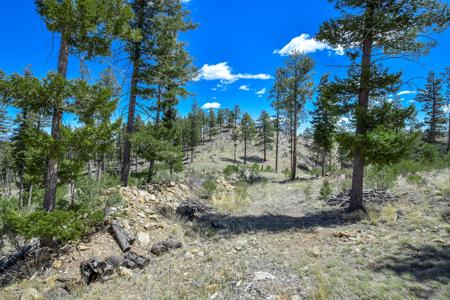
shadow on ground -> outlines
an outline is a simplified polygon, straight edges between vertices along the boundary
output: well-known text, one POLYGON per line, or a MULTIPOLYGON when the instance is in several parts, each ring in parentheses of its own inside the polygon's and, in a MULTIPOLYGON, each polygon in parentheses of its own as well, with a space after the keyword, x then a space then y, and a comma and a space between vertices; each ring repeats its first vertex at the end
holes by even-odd
MULTIPOLYGON (((389 271, 401 276, 408 278, 413 281, 421 283, 432 281, 442 284, 450 285, 450 244, 438 245, 428 245, 416 246, 408 244, 390 255, 381 259, 373 268, 375 272, 384 272, 389 271)), ((433 289, 417 289, 416 296, 423 298, 429 298, 433 293, 433 289)))
POLYGON ((261 231, 274 233, 291 230, 306 230, 318 227, 336 227, 356 222, 342 219, 342 210, 333 210, 331 211, 323 211, 316 213, 298 217, 283 215, 263 215, 255 216, 251 215, 247 216, 235 216, 216 214, 207 214, 198 219, 198 224, 203 227, 218 229, 226 229, 226 233, 238 234, 250 232, 261 232, 261 231))

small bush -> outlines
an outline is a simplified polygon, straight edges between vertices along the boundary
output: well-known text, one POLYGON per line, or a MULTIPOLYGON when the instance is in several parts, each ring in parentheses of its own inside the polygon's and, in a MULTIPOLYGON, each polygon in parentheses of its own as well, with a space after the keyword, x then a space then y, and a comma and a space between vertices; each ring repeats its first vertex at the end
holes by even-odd
POLYGON ((104 216, 103 211, 77 210, 73 210, 65 211, 57 210, 50 212, 38 211, 28 214, 21 214, 14 210, 8 209, 2 214, 3 224, 3 231, 15 235, 21 236, 27 240, 35 238, 48 241, 53 240, 63 243, 80 239, 94 227, 103 223, 104 216))
POLYGON ((407 179, 408 183, 418 185, 422 184, 424 179, 423 178, 423 177, 417 174, 412 174, 407 177, 407 179))
POLYGON ((320 189, 320 198, 324 200, 328 199, 330 196, 332 192, 332 190, 330 182, 328 180, 324 180, 320 189))
POLYGON ((217 188, 217 184, 211 177, 203 182, 202 186, 204 190, 207 194, 208 196, 212 195, 217 188))
POLYGON ((291 170, 289 168, 285 168, 282 172, 284 176, 288 179, 290 178, 291 174, 291 170))
POLYGON ((236 165, 229 165, 227 166, 223 169, 224 176, 228 177, 239 172, 239 167, 236 165))
POLYGON ((273 168, 269 165, 267 165, 264 170, 266 172, 274 172, 273 168))
POLYGON ((367 174, 367 184, 372 188, 378 191, 386 191, 393 187, 399 175, 397 168, 390 166, 378 167, 374 166, 369 168, 367 174))
POLYGON ((307 201, 311 200, 312 192, 312 184, 309 182, 308 181, 305 185, 304 192, 305 197, 307 201))

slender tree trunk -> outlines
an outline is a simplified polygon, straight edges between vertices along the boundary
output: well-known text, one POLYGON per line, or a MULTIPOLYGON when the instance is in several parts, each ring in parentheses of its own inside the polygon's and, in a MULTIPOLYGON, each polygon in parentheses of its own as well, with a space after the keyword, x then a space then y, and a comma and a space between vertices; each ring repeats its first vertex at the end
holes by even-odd
POLYGON ((155 163, 153 159, 152 161, 150 161, 149 165, 149 169, 148 171, 146 183, 151 183, 151 182, 153 178, 154 167, 154 163, 155 163))
MULTIPOLYGON (((447 154, 450 153, 450 114, 449 112, 448 123, 448 130, 447 145, 447 154)), ((450 105, 448 105, 448 106, 450 110, 450 105)))
POLYGON ((128 186, 128 182, 129 178, 131 163, 131 152, 132 146, 130 138, 134 130, 135 113, 136 107, 137 89, 137 85, 141 52, 140 49, 140 43, 138 43, 134 52, 133 57, 133 70, 131 82, 131 90, 129 103, 128 116, 123 155, 121 171, 121 180, 122 186, 128 186))
POLYGON ((277 103, 276 116, 276 139, 275 162, 275 170, 278 174, 278 170, 279 148, 279 141, 280 123, 280 114, 278 105, 277 103))
POLYGON ((29 190, 28 201, 28 205, 26 205, 30 208, 31 208, 32 202, 32 200, 33 186, 34 185, 30 184, 29 190))
POLYGON ((326 158, 326 154, 324 150, 322 153, 321 171, 322 177, 326 176, 325 175, 325 170, 326 158))
POLYGON ((24 206, 23 198, 24 188, 24 184, 23 173, 21 172, 22 174, 19 175, 20 180, 19 187, 19 209, 22 209, 24 206))
MULTIPOLYGON (((355 150, 353 165, 352 188, 351 193, 349 211, 364 210, 363 195, 364 173, 364 154, 362 145, 358 145, 355 150)), ((361 69, 361 75, 358 107, 363 111, 367 111, 369 103, 369 88, 371 68, 372 47, 373 43, 371 37, 367 36, 363 43, 363 51, 361 69)), ((356 134, 365 135, 367 131, 366 120, 360 117, 357 119, 356 130, 356 134)), ((369 22, 366 22, 366 27, 370 27, 372 21, 374 10, 373 3, 368 7, 369 22)))
MULTIPOLYGON (((47 163, 45 188, 44 205, 44 209, 49 212, 53 210, 55 206, 58 175, 58 168, 59 164, 57 151, 51 149, 50 151, 47 163)), ((58 60, 58 74, 66 79, 69 54, 69 45, 62 34, 60 45, 58 60)), ((54 104, 52 116, 51 135, 54 142, 58 142, 60 139, 60 130, 62 119, 62 111, 58 103, 54 104)))
POLYGON ((191 150, 191 159, 190 157, 191 165, 194 161, 194 155, 195 149, 192 145, 191 150))
MULTIPOLYGON (((296 179, 297 167, 297 136, 298 116, 298 107, 297 103, 295 103, 294 108, 294 119, 292 131, 293 131, 293 142, 292 165, 291 180, 295 180, 296 179)), ((296 97, 293 98, 296 99, 296 97)))
POLYGON ((247 137, 245 137, 244 140, 244 164, 248 163, 247 162, 247 137))

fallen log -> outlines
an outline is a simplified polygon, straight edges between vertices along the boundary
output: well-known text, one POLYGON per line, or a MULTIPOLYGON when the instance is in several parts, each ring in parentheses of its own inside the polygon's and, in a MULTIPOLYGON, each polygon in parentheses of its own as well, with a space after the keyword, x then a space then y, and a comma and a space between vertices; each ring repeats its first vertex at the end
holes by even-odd
POLYGON ((13 266, 19 261, 24 259, 26 256, 36 245, 27 245, 23 247, 18 251, 0 260, 0 273, 4 272, 13 266))
POLYGON ((114 235, 122 251, 125 252, 129 251, 131 248, 131 246, 129 242, 129 236, 128 232, 125 231, 117 220, 113 220, 111 223, 111 228, 114 235))

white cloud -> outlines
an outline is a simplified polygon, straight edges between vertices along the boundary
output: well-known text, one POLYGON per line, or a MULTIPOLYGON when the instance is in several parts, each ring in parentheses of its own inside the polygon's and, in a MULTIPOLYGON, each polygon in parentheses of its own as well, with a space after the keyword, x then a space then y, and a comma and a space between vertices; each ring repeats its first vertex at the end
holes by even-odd
POLYGON ((207 102, 209 103, 205 103, 202 107, 202 109, 217 109, 221 108, 221 104, 217 102, 207 102))
POLYGON ((230 84, 240 79, 254 79, 267 80, 272 78, 269 74, 243 74, 239 73, 237 74, 233 74, 232 69, 228 64, 228 62, 223 62, 215 65, 211 65, 205 64, 200 70, 199 74, 195 80, 195 81, 204 80, 208 81, 219 80, 225 84, 230 84))
POLYGON ((181 0, 181 3, 188 3, 192 0, 181 0))
POLYGON ((274 50, 273 54, 278 54, 282 56, 286 56, 290 54, 295 51, 301 52, 305 54, 312 53, 319 51, 327 50, 334 51, 336 54, 341 56, 344 55, 344 50, 341 46, 335 49, 328 45, 324 43, 318 41, 308 35, 304 33, 299 36, 294 38, 286 45, 280 50, 274 50))
POLYGON ((266 88, 264 88, 256 92, 256 96, 257 94, 260 99, 266 92, 266 88))
POLYGON ((248 85, 243 85, 239 87, 239 90, 244 91, 250 91, 250 89, 248 85))
POLYGON ((402 91, 397 94, 399 96, 406 95, 415 94, 418 92, 414 91, 404 90, 406 91, 402 91))

